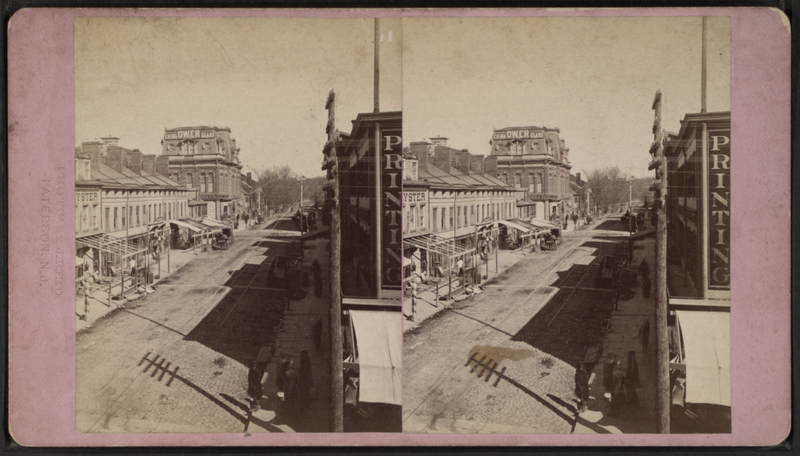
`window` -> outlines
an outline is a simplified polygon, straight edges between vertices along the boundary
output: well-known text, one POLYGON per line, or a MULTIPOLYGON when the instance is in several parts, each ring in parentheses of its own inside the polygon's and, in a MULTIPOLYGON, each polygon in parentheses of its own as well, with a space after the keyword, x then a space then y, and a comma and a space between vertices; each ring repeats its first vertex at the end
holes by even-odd
POLYGON ((134 223, 134 207, 130 207, 129 222, 129 226, 135 226, 134 223))
POLYGON ((515 188, 520 188, 521 186, 521 174, 518 172, 515 174, 514 181, 515 188))
POLYGON ((425 212, 425 206, 421 204, 419 214, 419 225, 420 229, 424 229, 425 228, 424 224, 425 226, 424 220, 425 220, 424 216, 425 212))
POLYGON ((449 207, 447 211, 449 215, 448 220, 449 220, 448 227, 448 228, 452 227, 454 223, 453 219, 454 213, 454 209, 449 207))
POLYGON ((438 208, 433 208, 432 211, 432 229, 436 231, 437 227, 436 225, 438 222, 437 214, 438 208))
POLYGON ((535 192, 538 193, 542 193, 542 174, 538 172, 535 176, 535 192))
POLYGON ((136 226, 140 226, 141 222, 140 217, 140 208, 138 205, 135 207, 136 211, 136 226))
POLYGON ((189 188, 195 188, 194 182, 193 175, 192 173, 187 173, 186 176, 186 184, 187 184, 189 188))
POLYGON ((116 229, 118 228, 118 209, 119 208, 115 207, 113 209, 113 228, 116 229))
POLYGON ((122 208, 121 213, 121 227, 124 228, 126 227, 127 211, 125 208, 122 208))
POLYGON ((213 193, 214 189, 213 178, 213 174, 208 174, 207 177, 207 192, 209 193, 213 193))
POLYGON ((199 181, 200 179, 199 185, 200 183, 200 192, 205 193, 206 191, 206 176, 203 172, 200 176, 199 181))
POLYGON ((417 209, 417 207, 416 206, 412 206, 408 212, 407 221, 407 227, 408 231, 414 231, 415 226, 414 222, 415 218, 415 213, 417 209))

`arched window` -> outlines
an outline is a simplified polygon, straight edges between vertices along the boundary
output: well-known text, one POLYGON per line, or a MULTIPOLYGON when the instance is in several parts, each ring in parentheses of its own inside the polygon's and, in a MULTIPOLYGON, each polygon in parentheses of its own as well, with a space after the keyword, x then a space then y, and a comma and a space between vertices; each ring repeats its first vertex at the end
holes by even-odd
POLYGON ((187 173, 186 176, 186 184, 188 184, 189 188, 195 188, 195 184, 192 173, 187 173))
POLYGON ((213 193, 214 191, 214 178, 213 173, 209 173, 207 176, 207 185, 206 185, 208 194, 209 193, 213 193))
POLYGON ((515 174, 514 181, 515 188, 521 188, 521 174, 522 173, 518 172, 515 174))
POLYGON ((503 182, 508 183, 508 177, 507 173, 503 173, 502 176, 502 178, 503 182))
POLYGON ((199 178, 200 192, 205 193, 206 191, 206 180, 205 182, 206 177, 205 173, 201 173, 199 178))
POLYGON ((535 188, 535 192, 538 193, 542 193, 542 173, 540 172, 536 174, 534 180, 535 188))

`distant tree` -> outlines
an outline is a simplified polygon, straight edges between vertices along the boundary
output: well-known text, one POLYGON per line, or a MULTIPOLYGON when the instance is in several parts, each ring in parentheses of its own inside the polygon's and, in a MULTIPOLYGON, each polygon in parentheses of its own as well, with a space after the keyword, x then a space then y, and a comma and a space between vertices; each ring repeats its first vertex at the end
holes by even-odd
MULTIPOLYGON (((262 197, 266 202, 270 210, 284 206, 294 205, 299 203, 300 195, 300 182, 298 179, 299 175, 293 171, 288 165, 265 168, 257 173, 262 191, 262 197)), ((322 187, 325 182, 324 177, 314 177, 312 178, 305 178, 303 182, 303 193, 304 199, 315 201, 324 199, 322 196, 322 187)))
POLYGON ((587 184, 591 190, 594 201, 598 208, 606 208, 623 202, 623 199, 627 200, 628 188, 628 183, 618 166, 609 166, 602 169, 597 169, 590 172, 587 177, 587 184))

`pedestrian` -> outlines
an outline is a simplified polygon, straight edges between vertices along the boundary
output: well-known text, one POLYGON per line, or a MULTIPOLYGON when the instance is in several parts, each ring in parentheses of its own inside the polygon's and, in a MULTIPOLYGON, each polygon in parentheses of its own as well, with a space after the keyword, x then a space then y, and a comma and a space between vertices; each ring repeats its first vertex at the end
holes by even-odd
POLYGON ((462 283, 464 270, 463 267, 464 265, 462 256, 461 258, 460 256, 457 262, 457 266, 458 275, 460 283, 462 283))
POLYGON ((321 347, 322 333, 322 327, 323 323, 321 318, 318 318, 315 323, 312 329, 312 335, 316 353, 319 353, 321 347))
POLYGON ((625 395, 628 404, 637 406, 639 401, 637 390, 640 386, 638 362, 636 358, 636 354, 634 350, 630 350, 627 357, 625 391, 625 395))
POLYGON ((285 415, 294 416, 297 411, 300 396, 298 383, 299 373, 294 367, 292 360, 288 360, 288 365, 284 374, 284 391, 285 415))
POLYGON ((415 280, 411 280, 409 285, 411 290, 411 304, 412 308, 411 313, 411 317, 410 321, 415 321, 416 319, 417 312, 416 308, 417 304, 417 285, 415 280))
POLYGON ((578 399, 578 412, 580 413, 586 411, 587 407, 586 403, 587 403, 589 396, 589 375, 583 362, 579 362, 575 374, 575 393, 578 399))
POLYGON ((129 264, 130 274, 132 278, 134 278, 136 274, 136 267, 137 263, 135 257, 131 257, 129 264))
POLYGON ((625 401, 625 387, 626 379, 625 374, 619 365, 619 361, 615 361, 612 373, 611 405, 609 416, 616 416, 620 413, 621 408, 625 401))
POLYGON ((289 368, 290 364, 290 360, 283 360, 281 364, 278 369, 276 376, 275 383, 278 397, 285 401, 285 377, 286 373, 289 368))
POLYGON ((298 379, 299 401, 302 405, 303 409, 306 410, 309 402, 313 385, 313 379, 311 362, 307 350, 303 350, 301 353, 301 358, 298 379))
POLYGON ((610 401, 611 396, 611 392, 613 389, 613 373, 617 360, 611 355, 604 365, 603 375, 604 397, 610 401))
POLYGON ((262 398, 263 390, 262 384, 263 372, 256 362, 253 362, 248 372, 248 393, 252 400, 250 412, 255 412, 260 410, 260 399, 262 398))
POLYGON ((88 317, 89 311, 89 296, 90 288, 89 283, 85 276, 80 279, 78 286, 78 296, 83 296, 84 300, 84 310, 83 315, 79 316, 80 320, 86 321, 88 317))
POLYGON ((640 328, 639 334, 640 338, 640 342, 645 353, 649 352, 650 325, 649 319, 645 319, 640 328))

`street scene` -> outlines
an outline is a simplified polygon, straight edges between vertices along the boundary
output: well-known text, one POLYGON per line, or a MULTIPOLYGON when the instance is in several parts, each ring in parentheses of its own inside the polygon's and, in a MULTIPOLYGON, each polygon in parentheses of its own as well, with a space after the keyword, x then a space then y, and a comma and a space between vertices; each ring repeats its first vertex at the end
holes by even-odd
POLYGON ((447 20, 408 17, 404 22, 404 147, 403 430, 409 433, 730 433, 730 76, 729 19, 695 18, 466 18, 447 20))
POLYGON ((113 18, 80 18, 75 22, 76 78, 75 216, 76 427, 82 433, 242 433, 401 432, 401 222, 402 121, 399 61, 402 33, 399 19, 331 19, 113 18))

